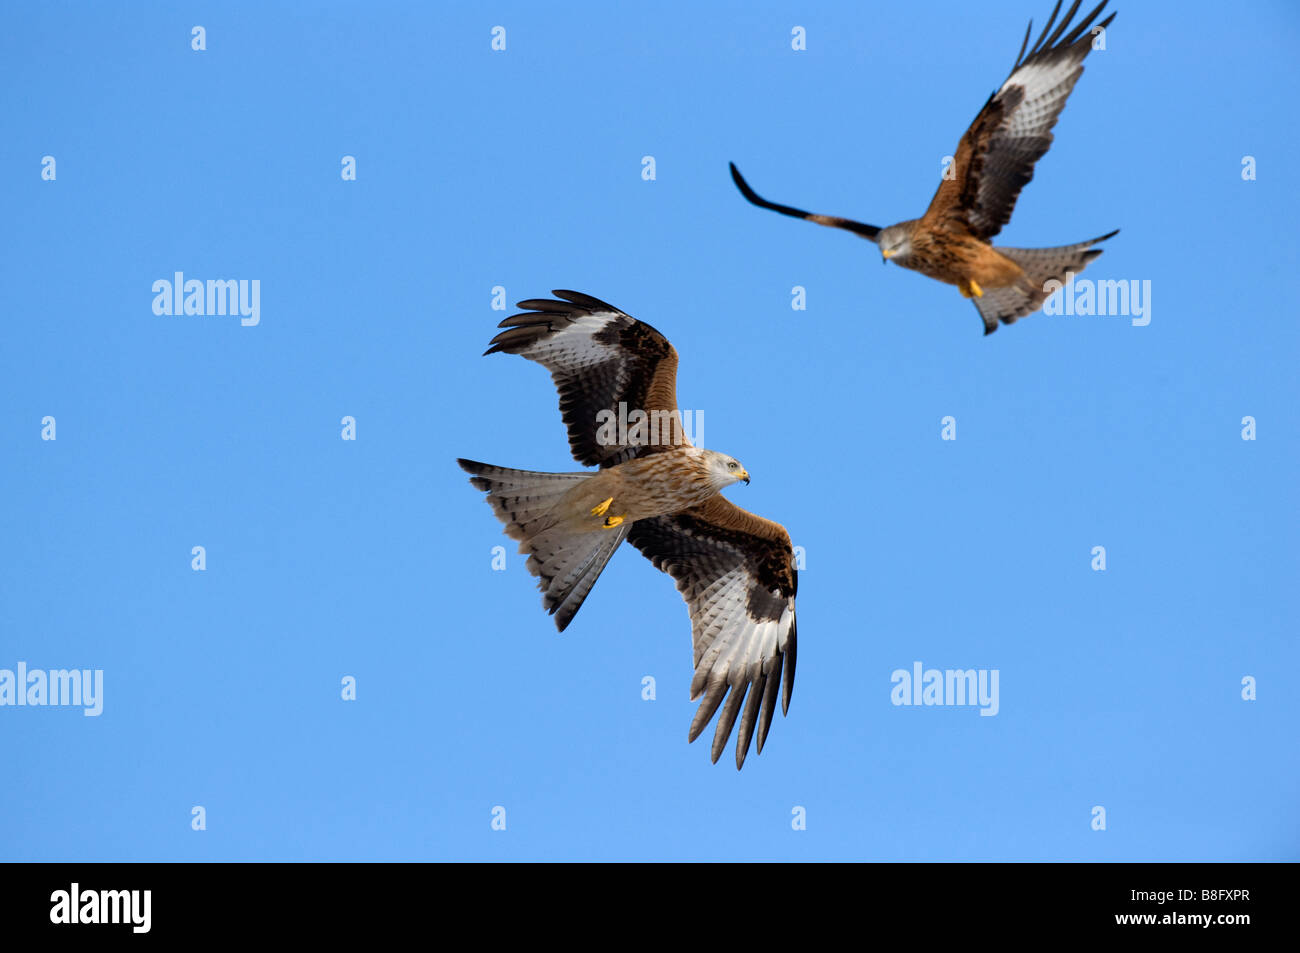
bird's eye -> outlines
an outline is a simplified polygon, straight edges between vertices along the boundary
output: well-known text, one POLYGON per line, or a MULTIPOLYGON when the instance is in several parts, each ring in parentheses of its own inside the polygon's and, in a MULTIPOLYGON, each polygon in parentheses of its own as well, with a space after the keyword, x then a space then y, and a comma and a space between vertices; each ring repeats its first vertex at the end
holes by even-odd
POLYGON ((736 470, 737 466, 736 462, 733 461, 728 463, 728 468, 732 470, 736 470))

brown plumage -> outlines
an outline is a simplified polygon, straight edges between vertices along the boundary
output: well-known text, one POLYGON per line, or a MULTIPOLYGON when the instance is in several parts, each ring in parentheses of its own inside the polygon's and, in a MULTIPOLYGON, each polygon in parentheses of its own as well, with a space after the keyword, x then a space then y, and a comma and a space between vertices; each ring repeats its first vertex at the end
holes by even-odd
MULTIPOLYGON (((1034 165, 1054 141, 1051 131, 1081 73, 1094 36, 1089 29, 1108 1, 1104 1, 1067 33, 1081 0, 1075 0, 1053 32, 1061 0, 1032 48, 1028 48, 1032 21, 1009 77, 990 97, 965 134, 925 215, 883 229, 848 219, 815 214, 765 200, 755 193, 732 163, 732 178, 746 199, 755 205, 827 226, 848 230, 878 244, 885 259, 955 286, 976 304, 987 334, 1038 309, 1047 298, 1047 281, 1064 282, 1068 270, 1077 274, 1103 251, 1092 246, 1117 234, 1117 230, 1089 241, 1053 248, 1023 249, 993 246, 990 241, 1008 222, 1021 189, 1032 179, 1034 165)), ((1106 28, 1115 17, 1113 13, 1096 27, 1106 28)))
POLYGON ((675 393, 677 353, 660 332, 597 299, 570 291, 554 291, 560 300, 532 299, 519 304, 529 311, 506 318, 487 352, 515 353, 545 366, 553 375, 574 458, 599 470, 557 473, 516 470, 460 459, 512 538, 518 541, 559 630, 567 628, 617 547, 626 539, 676 582, 691 615, 695 670, 690 698, 702 698, 687 738, 693 742, 721 706, 710 755, 715 763, 738 722, 736 765, 742 767, 754 734, 761 753, 781 689, 783 713, 788 709, 793 682, 796 639, 794 603, 798 583, 790 538, 783 526, 740 509, 719 494, 723 488, 750 477, 739 462, 726 455, 692 446, 684 431, 675 393), (641 411, 658 426, 621 433, 601 422, 641 411))

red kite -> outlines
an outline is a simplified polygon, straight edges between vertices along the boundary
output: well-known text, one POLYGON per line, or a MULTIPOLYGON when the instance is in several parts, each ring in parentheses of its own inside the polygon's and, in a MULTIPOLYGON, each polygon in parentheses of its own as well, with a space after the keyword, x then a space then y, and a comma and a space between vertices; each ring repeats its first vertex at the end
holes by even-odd
MULTIPOLYGON (((1066 31, 1081 2, 1076 0, 1054 31, 1060 0, 1037 42, 1027 50, 1032 20, 1009 78, 990 97, 960 141, 954 157, 925 215, 883 229, 848 219, 816 214, 767 201, 755 193, 732 163, 731 176, 746 199, 755 205, 827 226, 848 230, 878 244, 884 259, 957 287, 964 297, 972 298, 988 334, 1038 309, 1049 295, 1047 282, 1065 282, 1067 272, 1079 273, 1103 251, 1092 246, 1116 234, 1117 230, 1094 239, 1060 247, 1025 249, 993 246, 990 240, 1008 223, 1021 188, 1031 180, 1035 163, 1046 153, 1053 140, 1052 129, 1083 69, 1082 62, 1092 47, 1093 33, 1088 29, 1109 0, 1104 1, 1066 35, 1066 31)), ((1103 30, 1114 18, 1114 12, 1094 29, 1103 30)))
POLYGON ((573 455, 579 463, 601 469, 566 473, 517 470, 459 459, 521 550, 543 593, 543 605, 563 632, 624 538, 675 580, 691 614, 694 657, 691 700, 702 697, 687 739, 693 742, 721 706, 710 755, 715 764, 739 717, 735 765, 742 767, 755 729, 761 754, 780 689, 783 714, 788 710, 795 668, 797 573, 786 528, 736 507, 719 491, 750 476, 734 457, 693 446, 683 433, 675 392, 677 352, 659 332, 600 300, 570 291, 554 291, 560 300, 526 300, 518 305, 528 311, 505 319, 488 352, 519 354, 548 368, 556 385, 573 455), (600 423, 619 412, 620 405, 637 409, 665 424, 653 440, 640 431, 617 433, 600 423))

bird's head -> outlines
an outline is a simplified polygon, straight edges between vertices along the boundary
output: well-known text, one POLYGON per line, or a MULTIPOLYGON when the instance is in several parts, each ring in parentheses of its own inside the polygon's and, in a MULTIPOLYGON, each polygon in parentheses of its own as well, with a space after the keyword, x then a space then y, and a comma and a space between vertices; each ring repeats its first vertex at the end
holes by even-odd
POLYGON ((877 236, 876 241, 881 250, 882 258, 882 263, 892 260, 901 265, 906 264, 910 256, 911 250, 911 237, 912 231, 910 222, 905 222, 882 229, 877 236))
POLYGON ((733 457, 714 451, 705 451, 709 479, 718 490, 742 481, 747 485, 750 481, 750 477, 743 465, 733 457))

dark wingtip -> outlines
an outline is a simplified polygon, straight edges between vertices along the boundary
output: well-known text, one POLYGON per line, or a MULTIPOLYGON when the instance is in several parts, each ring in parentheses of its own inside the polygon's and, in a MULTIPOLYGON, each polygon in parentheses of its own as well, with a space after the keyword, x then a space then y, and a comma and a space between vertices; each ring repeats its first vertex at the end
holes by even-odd
POLYGON ((733 181, 745 199, 756 206, 774 211, 789 216, 803 219, 824 226, 844 229, 872 241, 877 240, 881 228, 841 217, 812 213, 805 210, 772 202, 761 197, 752 189, 740 173, 734 163, 729 163, 733 181))
POLYGON ((1029 38, 1032 32, 1033 22, 1032 17, 1027 27, 1025 35, 1021 47, 1013 64, 1011 72, 1018 68, 1023 58, 1028 45, 1029 38))
POLYGON ((783 672, 782 697, 782 711, 783 717, 788 715, 788 711, 793 689, 797 652, 797 623, 792 621, 788 644, 786 651, 783 672))
POLYGON ((552 289, 552 293, 558 298, 589 312, 599 312, 606 311, 621 314, 625 314, 620 309, 606 301, 584 293, 566 289, 552 289))
POLYGON ((734 162, 729 162, 730 173, 734 183, 741 192, 744 197, 753 204, 759 205, 763 205, 764 201, 754 191, 743 177, 734 162))

